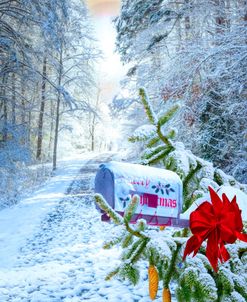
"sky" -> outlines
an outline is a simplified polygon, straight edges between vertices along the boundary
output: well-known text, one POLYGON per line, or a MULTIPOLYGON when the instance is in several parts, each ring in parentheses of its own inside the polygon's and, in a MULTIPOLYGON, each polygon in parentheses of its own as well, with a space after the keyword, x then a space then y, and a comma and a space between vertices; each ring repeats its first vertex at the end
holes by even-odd
POLYGON ((86 0, 88 4, 90 10, 96 15, 100 16, 105 15, 109 15, 113 16, 118 14, 119 13, 120 5, 120 0, 86 0))
POLYGON ((122 64, 119 56, 115 51, 115 44, 116 32, 112 20, 114 17, 118 15, 120 7, 120 1, 116 0, 87 0, 90 12, 93 18, 93 21, 96 33, 96 37, 99 42, 99 46, 103 53, 103 58, 99 64, 99 81, 102 88, 102 97, 106 102, 111 100, 120 90, 119 82, 123 77, 125 73, 125 69, 122 64))
POLYGON ((98 70, 99 68, 99 79, 100 85, 102 89, 101 97, 108 103, 120 90, 119 82, 125 76, 126 71, 122 64, 120 60, 120 56, 116 53, 115 48, 116 31, 112 22, 113 18, 118 15, 120 7, 120 0, 87 0, 88 7, 93 18, 93 21, 96 33, 96 37, 99 43, 99 46, 103 53, 103 59, 99 63, 98 70))

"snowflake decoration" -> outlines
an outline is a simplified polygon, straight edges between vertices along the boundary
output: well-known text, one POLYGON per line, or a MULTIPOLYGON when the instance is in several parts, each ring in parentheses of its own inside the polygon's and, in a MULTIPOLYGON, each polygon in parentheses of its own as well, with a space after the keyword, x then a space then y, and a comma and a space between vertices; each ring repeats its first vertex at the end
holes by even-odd
POLYGON ((119 197, 119 199, 123 204, 123 208, 125 208, 127 204, 127 203, 130 199, 129 195, 128 197, 125 198, 119 197))
POLYGON ((175 191, 171 186, 170 184, 164 185, 159 182, 158 183, 157 185, 153 185, 152 188, 153 189, 155 189, 155 193, 158 193, 160 190, 163 195, 165 191, 168 196, 170 192, 175 192, 175 191))
POLYGON ((172 188, 170 184, 166 184, 168 185, 165 185, 165 190, 167 195, 169 195, 170 192, 174 192, 176 191, 172 188))

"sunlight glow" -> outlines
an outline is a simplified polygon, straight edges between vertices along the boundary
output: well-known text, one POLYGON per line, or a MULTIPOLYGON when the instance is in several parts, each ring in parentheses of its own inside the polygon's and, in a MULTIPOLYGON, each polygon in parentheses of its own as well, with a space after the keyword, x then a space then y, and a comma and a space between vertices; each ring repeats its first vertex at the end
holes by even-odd
POLYGON ((117 141, 121 136, 119 130, 115 128, 109 127, 110 128, 106 128, 105 131, 106 134, 110 142, 111 141, 117 141))
POLYGON ((99 43, 99 46, 103 53, 103 59, 99 61, 98 66, 98 72, 100 85, 103 89, 103 95, 101 95, 103 100, 109 103, 109 102, 115 95, 119 93, 120 87, 120 81, 124 76, 126 72, 126 68, 121 63, 119 54, 115 52, 115 47, 116 31, 113 24, 110 16, 101 16, 94 18, 95 22, 96 37, 99 43))
POLYGON ((120 5, 120 1, 118 0, 87 0, 87 3, 89 8, 92 12, 93 14, 98 15, 117 15, 119 11, 120 5))

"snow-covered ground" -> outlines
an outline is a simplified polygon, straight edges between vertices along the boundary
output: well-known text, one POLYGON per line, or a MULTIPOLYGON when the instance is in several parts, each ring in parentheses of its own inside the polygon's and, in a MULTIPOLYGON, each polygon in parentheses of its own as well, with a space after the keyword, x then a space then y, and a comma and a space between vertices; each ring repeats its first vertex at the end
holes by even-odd
POLYGON ((57 171, 55 176, 48 181, 35 192, 28 197, 22 200, 19 204, 3 210, 0 213, 0 267, 8 267, 13 264, 18 249, 25 244, 26 239, 28 238, 39 229, 40 223, 47 213, 57 204, 59 200, 65 196, 66 190, 76 175, 78 174, 79 170, 87 161, 86 156, 79 159, 69 160, 65 160, 59 163, 60 168, 57 171))
MULTIPOLYGON (((0 212, 0 302, 12 302, 53 302, 64 301, 69 302, 86 301, 97 302, 110 301, 146 302, 150 301, 148 294, 148 287, 146 270, 144 270, 138 285, 134 287, 127 282, 123 282, 116 279, 109 281, 104 280, 106 274, 118 264, 118 257, 120 252, 117 248, 109 250, 102 250, 102 244, 113 231, 114 225, 101 222, 99 213, 95 209, 92 199, 94 177, 99 163, 109 160, 110 155, 103 155, 91 156, 91 159, 85 157, 61 162, 56 175, 31 196, 12 208, 6 209, 0 212)), ((159 295, 157 302, 162 301, 159 295)))

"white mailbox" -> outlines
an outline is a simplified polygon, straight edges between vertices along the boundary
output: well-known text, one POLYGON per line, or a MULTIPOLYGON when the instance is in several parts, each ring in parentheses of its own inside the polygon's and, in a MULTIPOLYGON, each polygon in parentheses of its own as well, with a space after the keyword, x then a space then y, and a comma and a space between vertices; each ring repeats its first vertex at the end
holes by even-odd
MULTIPOLYGON (((100 194, 104 197, 111 207, 115 209, 122 216, 131 199, 131 197, 136 194, 141 198, 135 213, 131 219, 131 223, 135 223, 138 219, 142 218, 146 220, 149 225, 158 225, 156 226, 167 225, 185 227, 189 226, 189 221, 185 219, 180 219, 180 215, 182 207, 182 182, 178 175, 172 171, 146 166, 112 161, 101 165, 100 166, 95 179, 95 192, 100 194)), ((105 221, 109 220, 107 214, 102 211, 102 220, 105 221)))

